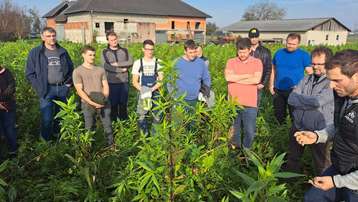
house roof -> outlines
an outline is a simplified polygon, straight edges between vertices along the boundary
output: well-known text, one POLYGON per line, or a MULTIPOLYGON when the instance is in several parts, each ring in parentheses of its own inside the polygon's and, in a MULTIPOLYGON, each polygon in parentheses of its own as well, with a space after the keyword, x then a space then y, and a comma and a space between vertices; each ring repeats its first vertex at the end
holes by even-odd
POLYGON ((73 1, 63 1, 58 5, 43 16, 43 18, 50 18, 55 17, 56 22, 65 22, 67 21, 67 17, 64 13, 73 5, 77 2, 73 1))
POLYGON ((312 29, 330 20, 334 20, 343 27, 349 31, 351 30, 348 28, 333 17, 326 18, 317 18, 295 19, 272 20, 264 21, 240 21, 230 25, 221 29, 224 31, 229 31, 246 32, 252 28, 255 27, 264 32, 298 32, 307 31, 312 29))
MULTIPOLYGON (((102 12, 107 13, 128 14, 151 15, 187 17, 210 18, 211 16, 193 7, 186 3, 181 0, 77 0, 68 2, 66 3, 70 3, 67 9, 60 13, 65 15, 70 15, 75 13, 88 12, 102 12)), ((57 6, 46 14, 43 16, 47 18, 55 16, 60 14, 58 10, 61 10, 66 2, 64 2, 57 6)))

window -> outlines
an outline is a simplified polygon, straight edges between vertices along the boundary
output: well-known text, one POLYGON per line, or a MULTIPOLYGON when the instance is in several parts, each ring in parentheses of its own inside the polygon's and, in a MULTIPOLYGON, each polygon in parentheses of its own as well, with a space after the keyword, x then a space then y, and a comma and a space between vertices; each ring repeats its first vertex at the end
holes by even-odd
POLYGON ((195 29, 200 29, 200 25, 201 23, 200 22, 196 22, 195 25, 195 29))
POLYGON ((112 22, 105 22, 105 33, 112 31, 114 31, 114 23, 112 22))
POLYGON ((339 41, 339 35, 336 35, 336 40, 339 41))
POLYGON ((96 21, 95 26, 96 28, 100 28, 100 23, 97 23, 96 21))
POLYGON ((172 21, 171 24, 171 29, 175 29, 175 21, 172 21))
POLYGON ((329 37, 328 33, 326 36, 326 40, 328 41, 329 37))
POLYGON ((187 29, 190 29, 190 21, 187 21, 187 29))
POLYGON ((124 19, 124 24, 128 23, 130 21, 128 19, 124 19))

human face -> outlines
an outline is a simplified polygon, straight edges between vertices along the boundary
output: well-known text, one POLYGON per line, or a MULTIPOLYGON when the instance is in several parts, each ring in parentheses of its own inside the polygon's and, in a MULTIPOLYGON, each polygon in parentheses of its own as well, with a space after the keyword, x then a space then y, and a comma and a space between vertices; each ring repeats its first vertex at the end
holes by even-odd
POLYGON ((196 50, 197 52, 197 57, 202 57, 203 55, 203 51, 201 47, 199 45, 196 50))
POLYGON ((185 53, 186 58, 191 61, 192 61, 193 59, 194 61, 197 56, 197 52, 196 48, 193 49, 187 48, 184 53, 185 53))
POLYGON ((153 58, 154 50, 154 46, 147 44, 146 44, 143 49, 142 49, 144 53, 144 57, 147 58, 153 58))
POLYGON ((296 38, 288 38, 286 41, 286 48, 289 52, 293 52, 298 49, 299 45, 299 40, 296 38))
POLYGON ((250 49, 246 48, 247 49, 239 50, 238 51, 238 56, 241 61, 245 61, 249 58, 250 54, 250 49))
POLYGON ((325 63, 326 59, 324 54, 320 54, 322 55, 317 55, 313 57, 312 58, 312 65, 314 72, 315 75, 318 76, 324 75, 326 72, 325 67, 325 63))
POLYGON ((41 37, 43 42, 44 42, 45 46, 54 46, 56 43, 57 42, 56 37, 56 33, 48 32, 50 31, 46 31, 42 33, 41 37))
POLYGON ((111 48, 115 48, 119 45, 118 44, 117 36, 113 36, 112 35, 108 36, 108 43, 110 47, 111 48))
POLYGON ((337 67, 327 71, 327 76, 330 81, 330 87, 335 90, 337 94, 341 97, 350 96, 356 96, 358 88, 358 75, 357 73, 355 74, 350 78, 342 73, 340 68, 338 67, 337 67))
POLYGON ((257 37, 252 37, 254 38, 249 38, 251 42, 251 45, 254 46, 258 45, 259 41, 259 38, 257 37))
POLYGON ((82 54, 83 60, 84 58, 84 63, 91 64, 92 66, 95 62, 95 52, 90 50, 87 50, 86 52, 82 54))

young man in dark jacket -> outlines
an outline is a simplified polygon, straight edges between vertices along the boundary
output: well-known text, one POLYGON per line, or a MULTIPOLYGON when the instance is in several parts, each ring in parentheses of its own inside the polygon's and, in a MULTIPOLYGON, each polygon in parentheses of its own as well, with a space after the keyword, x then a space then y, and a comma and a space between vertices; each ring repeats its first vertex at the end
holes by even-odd
POLYGON ((257 28, 253 28, 249 30, 248 36, 251 42, 251 51, 250 55, 256 58, 260 59, 263 65, 263 70, 262 77, 260 83, 259 85, 258 83, 258 89, 259 93, 258 102, 260 101, 261 94, 264 87, 268 84, 270 77, 272 69, 271 53, 269 49, 263 46, 259 39, 260 33, 258 29, 257 28))
POLYGON ((72 80, 73 64, 67 51, 58 44, 56 40, 56 32, 53 28, 47 27, 42 30, 41 36, 43 43, 39 46, 31 50, 28 56, 26 67, 26 77, 38 95, 40 100, 40 107, 42 119, 41 126, 41 135, 46 141, 50 140, 53 134, 59 132, 58 120, 54 120, 54 116, 58 113, 59 107, 52 101, 57 100, 65 102, 69 91, 69 88, 72 84, 72 80))
POLYGON ((327 76, 330 81, 330 85, 339 96, 344 98, 344 102, 340 102, 336 106, 340 108, 340 113, 335 113, 334 121, 336 121, 322 130, 310 131, 304 131, 296 132, 295 136, 298 143, 302 145, 310 144, 323 143, 333 138, 333 145, 331 155, 332 166, 325 170, 319 177, 315 177, 310 181, 313 186, 305 195, 305 201, 311 202, 322 201, 358 201, 358 124, 358 51, 354 50, 345 50, 336 54, 326 66, 327 76))
POLYGON ((9 147, 9 153, 10 157, 14 157, 16 154, 17 146, 17 142, 16 138, 17 136, 15 127, 16 123, 16 115, 15 92, 15 82, 14 78, 9 70, 4 68, 5 67, 0 66, 0 135, 2 131, 3 132, 7 140, 9 147))
MULTIPOLYGON (((295 132, 309 130, 309 131, 320 130, 333 123, 334 103, 334 96, 333 91, 330 87, 330 82, 326 76, 325 65, 332 57, 332 52, 329 48, 323 47, 316 47, 311 53, 313 71, 314 69, 314 74, 305 76, 289 96, 287 103, 293 107, 293 123, 290 134, 289 143, 287 167, 286 168, 288 171, 300 173, 301 171, 301 166, 300 159, 304 153, 304 148, 296 142, 294 135, 295 132)), ((324 170, 330 166, 329 150, 331 145, 331 141, 326 143, 316 144, 312 146, 312 154, 316 170, 316 174, 321 174, 324 170)))
POLYGON ((111 117, 112 121, 117 119, 124 120, 128 118, 127 108, 129 88, 128 70, 133 64, 133 60, 132 56, 128 52, 128 50, 119 46, 117 34, 114 32, 107 33, 108 47, 104 49, 101 55, 102 61, 103 66, 106 72, 109 85, 109 98, 111 105, 111 117))

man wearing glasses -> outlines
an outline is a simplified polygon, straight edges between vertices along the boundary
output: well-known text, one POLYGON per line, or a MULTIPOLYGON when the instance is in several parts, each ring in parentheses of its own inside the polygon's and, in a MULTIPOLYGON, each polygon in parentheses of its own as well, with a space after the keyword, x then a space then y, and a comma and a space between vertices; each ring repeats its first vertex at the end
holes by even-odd
MULTIPOLYGON (((333 123, 334 103, 334 98, 333 89, 330 88, 330 82, 326 75, 325 64, 332 58, 332 51, 325 47, 317 47, 311 52, 312 65, 315 74, 308 75, 294 88, 293 92, 289 95, 288 102, 293 108, 293 123, 290 134, 288 157, 286 170, 294 172, 301 173, 301 166, 300 159, 302 156, 304 151, 304 147, 297 143, 294 134, 299 131, 310 131, 321 130, 333 123)), ((315 166, 316 174, 319 175, 331 164, 329 156, 330 142, 322 143, 312 145, 312 154, 315 166)))
POLYGON ((154 56, 154 42, 151 40, 146 40, 143 42, 143 46, 142 50, 144 54, 144 57, 134 62, 132 72, 132 82, 133 86, 137 89, 139 93, 137 109, 137 113, 139 118, 138 123, 140 129, 144 134, 148 134, 150 126, 149 123, 151 116, 153 119, 153 123, 159 123, 160 119, 158 112, 152 110, 154 105, 153 101, 158 99, 159 95, 159 89, 161 85, 160 81, 163 79, 163 73, 161 70, 161 66, 158 61, 154 56))

